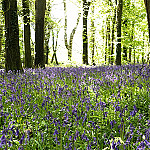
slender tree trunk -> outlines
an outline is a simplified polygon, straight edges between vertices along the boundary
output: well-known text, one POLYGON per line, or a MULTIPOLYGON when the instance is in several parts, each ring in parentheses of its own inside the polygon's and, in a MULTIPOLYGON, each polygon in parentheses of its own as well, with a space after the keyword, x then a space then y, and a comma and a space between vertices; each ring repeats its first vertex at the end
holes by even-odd
POLYGON ((149 43, 150 41, 150 1, 148 0, 144 0, 145 5, 147 14, 148 25, 149 37, 149 43))
POLYGON ((110 28, 110 14, 107 18, 107 38, 108 46, 107 50, 108 60, 108 65, 110 62, 111 48, 111 43, 110 39, 111 41, 110 28))
POLYGON ((142 54, 142 64, 146 63, 145 62, 145 61, 144 54, 145 56, 144 50, 145 42, 144 44, 145 38, 144 39, 145 32, 143 32, 143 38, 142 51, 143 49, 142 54))
POLYGON ((131 64, 131 57, 132 49, 133 48, 129 47, 129 61, 131 64))
POLYGON ((90 2, 88 2, 85 0, 83 0, 83 64, 89 65, 88 64, 88 42, 87 27, 87 21, 88 15, 90 4, 90 2))
MULTIPOLYGON (((111 49, 111 60, 110 61, 112 62, 110 62, 113 66, 114 60, 114 45, 115 35, 115 31, 116 17, 116 12, 117 12, 115 7, 114 11, 114 15, 112 21, 112 35, 111 33, 112 38, 111 49)), ((116 6, 117 4, 117 0, 115 0, 116 6)))
POLYGON ((2 25, 0 23, 0 54, 1 56, 2 47, 2 43, 3 31, 2 25))
MULTIPOLYGON (((150 42, 150 1, 148 0, 144 0, 147 14, 148 25, 149 37, 149 44, 150 42)), ((150 63, 149 60, 150 62, 149 56, 150 58, 150 51, 147 55, 147 63, 150 63)))
MULTIPOLYGON (((107 60, 108 48, 108 37, 107 30, 107 26, 106 27, 106 32, 105 45, 105 66, 107 64, 107 60)), ((105 24, 107 25, 107 23, 105 24)))
POLYGON ((134 49, 133 43, 134 33, 134 22, 132 22, 132 31, 130 36, 131 42, 131 44, 129 48, 129 61, 131 64, 131 62, 132 49, 134 49))
POLYGON ((50 38, 51 30, 54 28, 52 23, 50 22, 52 21, 48 21, 50 20, 46 18, 51 18, 51 3, 49 0, 46 4, 46 8, 45 17, 46 15, 45 20, 45 47, 46 57, 45 64, 49 65, 48 64, 49 62, 48 61, 49 51, 50 53, 49 48, 49 42, 50 38))
POLYGON ((30 15, 29 4, 29 0, 22 0, 23 10, 24 27, 24 38, 25 54, 25 67, 27 68, 31 68, 32 66, 32 62, 31 51, 30 36, 30 15))
POLYGON ((35 5, 36 14, 35 17, 35 66, 38 67, 45 67, 45 63, 44 48, 44 24, 45 12, 46 4, 46 0, 36 0, 35 5))
POLYGON ((114 53, 114 46, 115 34, 115 30, 116 16, 116 8, 114 11, 114 15, 112 25, 112 38, 111 51, 111 63, 113 66, 114 59, 114 55, 113 57, 114 53))
POLYGON ((72 55, 72 49, 73 39, 77 28, 80 20, 81 14, 82 13, 78 13, 78 16, 76 24, 72 31, 70 35, 69 41, 68 43, 68 39, 67 36, 68 38, 67 31, 67 13, 66 4, 66 0, 63 0, 64 6, 65 20, 64 35, 64 39, 65 45, 68 51, 68 60, 71 61, 72 55))
POLYGON ((134 50, 134 65, 136 60, 135 56, 136 52, 135 51, 135 47, 134 50))
POLYGON ((5 28, 6 32, 5 33, 6 39, 5 43, 6 57, 6 61, 5 65, 6 71, 7 72, 10 70, 17 72, 19 69, 21 72, 23 71, 21 63, 20 55, 19 42, 19 31, 18 22, 17 5, 17 0, 3 0, 3 9, 5 16, 5 28))
POLYGON ((92 53, 92 65, 95 65, 94 55, 95 53, 94 54, 95 50, 95 28, 94 15, 94 11, 95 7, 94 6, 94 2, 95 0, 92 1, 92 6, 91 7, 92 13, 91 26, 91 44, 90 45, 92 53))
POLYGON ((116 65, 121 65, 121 24, 122 12, 123 4, 123 0, 118 0, 118 4, 116 5, 118 5, 117 12, 117 39, 116 54, 116 65))
MULTIPOLYGON (((127 49, 126 45, 123 45, 123 58, 126 62, 127 60, 127 49)), ((127 24, 128 20, 127 19, 122 23, 124 24, 124 28, 127 29, 127 24)), ((124 35, 125 39, 127 37, 127 33, 125 29, 124 35)))
POLYGON ((49 65, 48 64, 48 59, 49 49, 48 42, 49 44, 49 39, 48 39, 46 40, 45 41, 45 45, 46 53, 46 57, 45 64, 49 65))
POLYGON ((57 37, 56 37, 56 41, 55 41, 55 37, 54 37, 54 31, 52 30, 52 40, 53 40, 53 56, 52 57, 51 63, 53 63, 53 61, 55 57, 56 64, 59 65, 58 60, 57 60, 56 51, 57 51, 57 40, 58 40, 58 34, 59 34, 59 31, 57 31, 57 37), (56 42, 56 43, 55 42, 56 42))

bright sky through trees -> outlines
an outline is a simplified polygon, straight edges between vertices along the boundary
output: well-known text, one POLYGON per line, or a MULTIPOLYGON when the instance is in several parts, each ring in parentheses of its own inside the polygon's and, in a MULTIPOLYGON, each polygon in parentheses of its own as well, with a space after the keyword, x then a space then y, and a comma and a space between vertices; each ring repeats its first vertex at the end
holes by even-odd
MULTIPOLYGON (((64 7, 63 0, 54 0, 56 1, 52 2, 52 12, 51 10, 52 20, 56 22, 57 22, 61 19, 60 23, 59 24, 60 30, 59 34, 58 43, 57 53, 58 61, 60 62, 64 61, 65 63, 67 60, 67 53, 68 53, 64 43, 64 7)), ((107 8, 103 6, 105 6, 104 1, 99 1, 101 2, 97 2, 97 4, 95 8, 95 22, 96 28, 97 26, 95 37, 96 35, 96 41, 97 45, 96 46, 100 49, 96 49, 98 50, 95 54, 97 53, 98 54, 100 59, 103 60, 104 58, 104 54, 102 44, 103 46, 104 42, 102 39, 102 29, 103 27, 105 32, 106 22, 105 23, 106 18, 106 14, 107 8)), ((78 5, 80 4, 76 1, 78 0, 66 0, 67 13, 67 17, 68 23, 67 21, 68 26, 67 30, 68 34, 68 39, 69 37, 71 32, 74 27, 75 26, 79 11, 82 12, 82 5, 78 5)), ((80 21, 78 26, 73 41, 73 54, 72 60, 73 62, 82 63, 82 18, 81 16, 80 21)), ((139 2, 139 0, 132 0, 132 1, 135 5, 136 6, 140 5, 139 2)), ((51 46, 50 48, 50 55, 52 56, 53 53, 52 48, 51 46)), ((136 39, 141 38, 141 33, 140 36, 136 34, 135 37, 138 38, 136 39)), ((34 32, 32 29, 32 39, 34 39, 34 32)), ((145 16, 144 22, 147 23, 147 19, 145 16)), ((57 32, 55 28, 54 30, 55 34, 55 38, 57 32)), ((52 37, 50 41, 50 47, 52 44, 52 37)), ((91 9, 89 12, 89 18, 91 17, 90 12, 91 14, 91 9)), ((90 51, 89 49, 89 56, 91 57, 90 51)), ((144 5, 144 1, 143 4, 143 8, 145 9, 144 5)), ((135 27, 136 30, 140 30, 139 29, 135 27)), ((87 27, 90 27, 90 23, 89 21, 89 26, 87 27)), ((137 22, 138 24, 143 22, 137 22)), ((148 31, 147 33, 144 34, 148 34, 148 31)), ((89 61, 91 61, 90 58, 89 61)))

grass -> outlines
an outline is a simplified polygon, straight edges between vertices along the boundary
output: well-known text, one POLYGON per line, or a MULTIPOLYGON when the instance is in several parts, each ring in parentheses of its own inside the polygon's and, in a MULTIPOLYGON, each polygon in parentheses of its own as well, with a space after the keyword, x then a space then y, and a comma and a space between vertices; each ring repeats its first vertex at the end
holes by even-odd
POLYGON ((74 149, 83 150, 87 149, 88 150, 115 150, 122 149, 133 150, 137 149, 141 150, 150 148, 150 96, 149 92, 150 86, 150 65, 125 65, 123 66, 103 66, 86 68, 88 67, 48 67, 44 69, 28 69, 24 70, 24 74, 13 74, 12 72, 6 73, 2 70, 0 73, 0 149, 15 150, 15 149, 22 150, 38 149, 39 150, 70 150, 74 149))

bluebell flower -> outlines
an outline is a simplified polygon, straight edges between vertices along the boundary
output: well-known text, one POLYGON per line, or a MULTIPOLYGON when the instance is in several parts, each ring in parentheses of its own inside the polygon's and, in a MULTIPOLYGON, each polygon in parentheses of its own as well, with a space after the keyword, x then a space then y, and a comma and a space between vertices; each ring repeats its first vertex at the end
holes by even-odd
POLYGON ((57 129, 56 128, 53 135, 57 135, 58 133, 57 129))
POLYGON ((25 134, 23 134, 19 142, 21 144, 22 144, 25 138, 25 134))

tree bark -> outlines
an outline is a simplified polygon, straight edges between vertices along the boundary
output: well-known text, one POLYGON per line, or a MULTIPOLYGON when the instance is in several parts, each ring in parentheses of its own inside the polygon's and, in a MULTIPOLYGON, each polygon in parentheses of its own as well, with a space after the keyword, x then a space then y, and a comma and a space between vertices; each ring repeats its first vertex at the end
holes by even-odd
POLYGON ((48 20, 51 19, 51 1, 48 1, 46 4, 45 20, 45 47, 46 57, 45 64, 49 65, 47 64, 49 63, 48 61, 49 51, 50 53, 49 46, 50 36, 51 32, 54 27, 54 24, 52 20, 48 20))
POLYGON ((52 38, 53 42, 52 40, 53 44, 53 47, 52 45, 53 49, 53 54, 52 58, 51 63, 53 63, 55 57, 56 64, 59 65, 56 54, 57 47, 57 43, 59 31, 57 31, 57 35, 56 40, 55 42, 54 31, 52 29, 52 38))
POLYGON ((3 32, 3 28, 1 24, 0 25, 0 54, 1 56, 2 46, 2 42, 3 32))
POLYGON ((48 60, 49 50, 48 42, 49 44, 49 39, 45 40, 45 45, 46 55, 45 64, 49 65, 48 64, 48 60))
POLYGON ((64 39, 65 45, 68 51, 68 60, 71 61, 72 55, 72 49, 73 39, 77 28, 80 20, 81 14, 82 13, 78 13, 78 16, 76 24, 72 31, 70 35, 69 42, 68 41, 67 35, 68 37, 67 32, 67 13, 66 4, 66 0, 63 0, 64 6, 65 20, 64 35, 64 39))
MULTIPOLYGON (((106 22, 107 26, 107 34, 106 32, 107 36, 107 51, 108 61, 108 65, 110 63, 111 55, 110 57, 111 53, 111 40, 110 29, 111 31, 110 26, 110 16, 111 15, 107 16, 107 24, 106 22)), ((107 61, 106 59, 106 63, 107 65, 107 61)))
MULTIPOLYGON (((144 0, 145 5, 147 14, 148 25, 149 37, 149 44, 150 42, 150 1, 148 0, 144 0)), ((150 58, 149 60, 150 55, 150 51, 147 55, 147 63, 150 63, 150 58)))
POLYGON ((95 10, 94 1, 96 0, 93 0, 92 3, 91 9, 92 13, 91 26, 91 42, 90 46, 92 53, 92 65, 95 65, 94 55, 95 53, 94 54, 95 50, 95 23, 94 19, 95 21, 94 16, 94 8, 95 10))
POLYGON ((45 67, 45 63, 44 48, 44 24, 45 12, 46 4, 46 0, 36 0, 35 5, 35 9, 36 13, 35 18, 35 67, 40 67, 44 68, 45 67))
POLYGON ((130 37, 131 44, 129 48, 129 60, 130 64, 132 60, 131 56, 132 54, 132 49, 134 49, 133 41, 134 35, 134 22, 132 22, 132 31, 130 37))
MULTIPOLYGON (((125 44, 123 46, 123 57, 124 61, 127 61, 127 48, 125 44)), ((125 28, 126 29, 127 29, 127 25, 128 19, 126 19, 126 21, 125 19, 123 23, 125 28)), ((127 33, 125 29, 124 36, 126 38, 127 37, 127 33)))
POLYGON ((116 17, 116 10, 115 8, 114 13, 112 24, 112 37, 111 50, 111 65, 113 65, 114 61, 114 55, 113 57, 114 53, 114 45, 115 35, 115 31, 116 17))
POLYGON ((118 0, 118 4, 116 5, 118 5, 117 12, 117 38, 116 53, 116 65, 121 65, 121 22, 122 14, 123 0, 118 0))
POLYGON ((24 27, 24 39, 25 55, 25 67, 27 68, 31 68, 32 66, 32 62, 31 51, 30 36, 30 15, 29 4, 29 0, 22 0, 23 9, 23 13, 24 27))
POLYGON ((88 15, 90 4, 91 3, 86 1, 88 0, 83 0, 83 64, 89 65, 88 64, 88 42, 87 27, 87 21, 88 15))
POLYGON ((16 72, 20 70, 21 72, 23 71, 20 57, 19 40, 19 31, 18 22, 17 5, 17 0, 3 0, 3 9, 5 16, 5 33, 6 39, 5 44, 6 56, 6 62, 5 64, 6 72, 10 71, 8 70, 14 71, 16 72))
POLYGON ((149 35, 149 43, 150 41, 150 1, 148 0, 144 0, 145 5, 147 14, 148 27, 149 35))

